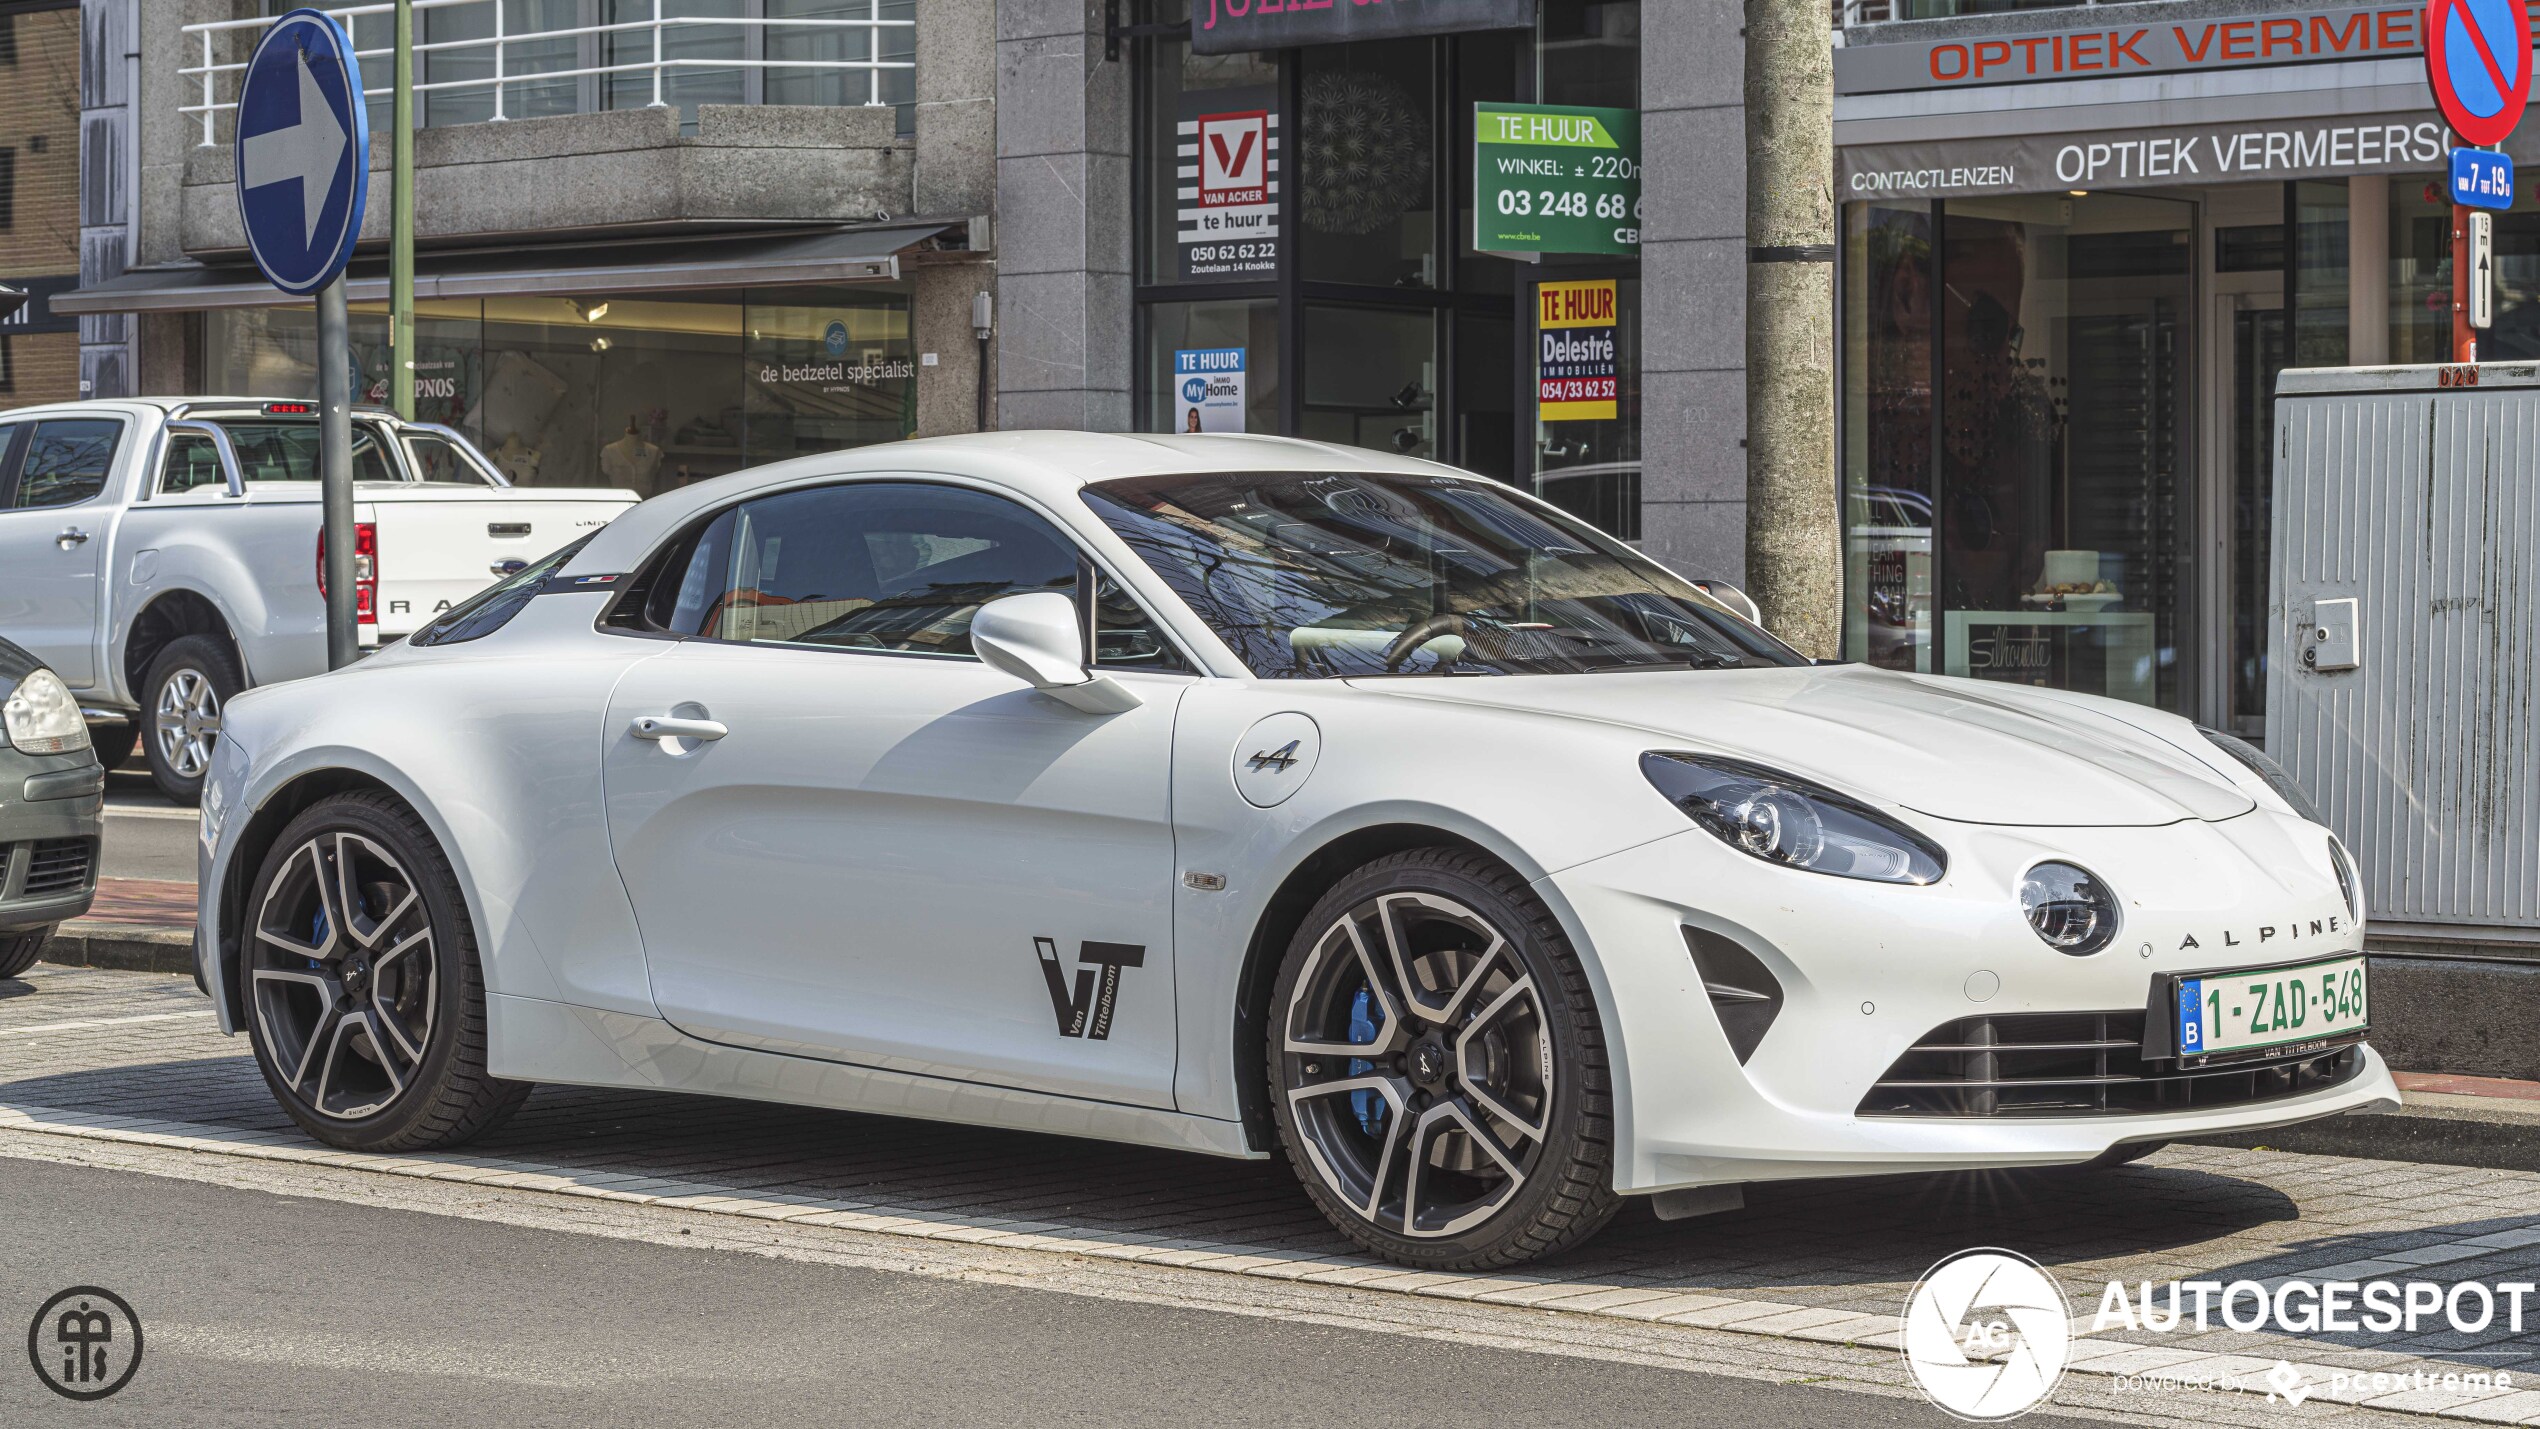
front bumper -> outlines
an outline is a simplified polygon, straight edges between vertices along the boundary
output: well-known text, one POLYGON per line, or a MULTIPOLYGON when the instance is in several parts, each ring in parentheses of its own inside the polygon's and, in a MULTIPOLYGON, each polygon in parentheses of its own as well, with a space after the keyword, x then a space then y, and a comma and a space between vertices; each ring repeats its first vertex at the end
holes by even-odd
POLYGON ((2362 945, 2308 824, 2262 811, 2220 824, 2187 823, 2151 828, 2018 829, 1942 825, 1953 863, 1942 882, 1921 889, 1845 880, 1764 865, 1695 830, 1559 872, 1536 885, 1585 943, 1608 1027, 1618 1110, 1616 1188, 1627 1193, 1749 1181, 2072 1164, 2125 1144, 2285 1125, 2344 1111, 2399 1104, 2387 1067, 2366 1047, 2342 1081, 2225 1105, 2050 1116, 1862 1116, 1863 1097, 1900 1057, 1939 1027, 1978 1014, 2090 1013, 2145 1009, 2156 974, 2257 966, 2355 951, 2362 945), (2020 914, 2015 889, 2027 867, 2045 858, 2070 859, 2104 877, 2124 901, 2125 926, 2112 948, 2072 959, 2043 945, 2020 914), (1781 1006, 1742 1060, 1689 949, 1687 931, 1735 942, 1777 982, 1781 1006))
POLYGON ((0 747, 0 937, 45 928, 85 914, 93 902, 102 829, 103 772, 90 752, 56 756, 30 756, 0 747))

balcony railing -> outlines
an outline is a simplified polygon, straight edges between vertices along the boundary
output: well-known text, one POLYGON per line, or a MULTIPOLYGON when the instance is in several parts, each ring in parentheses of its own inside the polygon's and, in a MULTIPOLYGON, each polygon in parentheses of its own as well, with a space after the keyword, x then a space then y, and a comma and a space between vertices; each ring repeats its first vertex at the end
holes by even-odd
MULTIPOLYGON (((828 15, 682 15, 691 5, 674 0, 414 0, 417 122, 429 126, 639 107, 680 107, 691 127, 699 103, 856 104, 899 108, 904 133, 914 90, 915 22, 911 0, 850 0, 789 6, 828 15), (578 23, 522 24, 526 17, 572 16, 578 23)), ((238 88, 255 38, 272 16, 193 23, 182 28, 198 61, 179 70, 200 97, 179 109, 199 127, 199 145, 215 146, 234 123, 238 88)), ((393 85, 392 3, 323 7, 352 34, 376 128, 384 124, 393 85)), ((746 11, 773 9, 777 0, 753 0, 746 11)))

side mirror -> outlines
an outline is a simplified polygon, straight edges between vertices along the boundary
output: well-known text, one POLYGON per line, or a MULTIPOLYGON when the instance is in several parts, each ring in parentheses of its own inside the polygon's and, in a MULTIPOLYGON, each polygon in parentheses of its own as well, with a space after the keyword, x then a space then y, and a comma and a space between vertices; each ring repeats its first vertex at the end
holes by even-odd
POLYGON ((983 662, 1087 714, 1114 714, 1138 707, 1143 700, 1112 678, 1086 669, 1084 644, 1075 601, 1059 592, 1036 592, 1000 598, 979 608, 969 629, 973 650, 983 662))
POLYGON ((1691 582, 1696 588, 1757 626, 1762 626, 1760 610, 1748 595, 1736 585, 1724 581, 1704 579, 1691 582))

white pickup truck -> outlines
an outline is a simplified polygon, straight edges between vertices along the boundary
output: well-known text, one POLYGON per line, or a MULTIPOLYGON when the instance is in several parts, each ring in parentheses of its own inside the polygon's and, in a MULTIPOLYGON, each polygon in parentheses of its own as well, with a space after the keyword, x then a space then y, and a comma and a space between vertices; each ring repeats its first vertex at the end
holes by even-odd
MULTIPOLYGON (((101 757, 111 768, 142 739, 154 781, 173 798, 190 803, 199 793, 225 701, 243 688, 322 673, 326 666, 316 403, 242 398, 144 399, 41 406, 0 413, 0 635, 25 647, 70 685, 91 717, 101 757)), ((403 637, 496 579, 603 525, 639 498, 629 490, 514 488, 456 431, 357 410, 353 420, 359 602, 364 646, 403 637)))

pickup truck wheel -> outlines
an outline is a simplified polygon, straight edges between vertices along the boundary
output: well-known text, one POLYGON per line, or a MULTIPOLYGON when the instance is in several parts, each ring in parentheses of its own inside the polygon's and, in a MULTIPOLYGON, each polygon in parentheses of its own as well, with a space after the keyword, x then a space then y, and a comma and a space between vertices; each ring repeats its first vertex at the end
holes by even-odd
POLYGON ((53 930, 47 926, 30 932, 0 935, 0 979, 13 979, 27 971, 40 957, 53 930))
POLYGON ((221 717, 229 701, 246 686, 234 655, 223 641, 208 635, 188 635, 170 643, 153 663, 145 683, 142 717, 148 732, 144 744, 151 776, 160 790, 179 804, 197 803, 220 732, 221 717))

